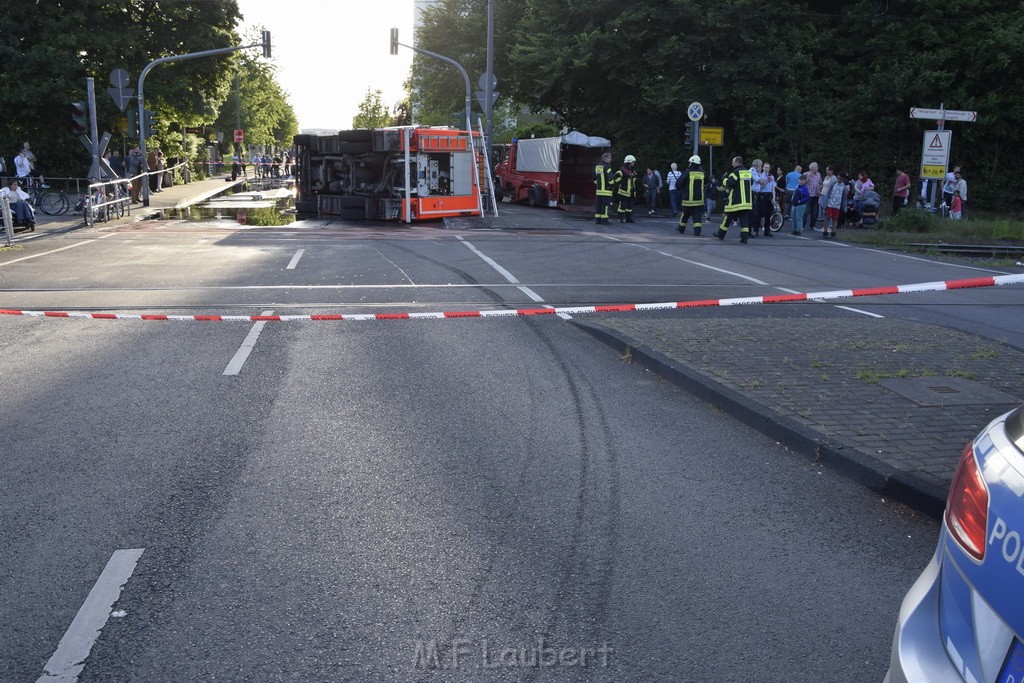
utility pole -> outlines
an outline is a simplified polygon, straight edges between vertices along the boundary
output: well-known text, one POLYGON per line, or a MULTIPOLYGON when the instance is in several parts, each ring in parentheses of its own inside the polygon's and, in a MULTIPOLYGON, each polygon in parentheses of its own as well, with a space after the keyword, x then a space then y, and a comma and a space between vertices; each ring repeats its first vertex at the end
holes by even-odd
POLYGON ((446 57, 428 50, 401 43, 398 40, 398 28, 392 28, 390 35, 390 54, 397 55, 399 46, 408 48, 416 52, 444 62, 456 67, 464 79, 465 87, 465 129, 470 135, 470 141, 472 141, 471 106, 471 88, 469 78, 467 73, 463 66, 453 59, 446 57))
POLYGON ((487 30, 486 43, 486 75, 484 103, 484 110, 486 126, 484 144, 489 168, 491 159, 490 154, 493 132, 493 91, 494 86, 493 65, 494 35, 494 0, 488 0, 487 30))

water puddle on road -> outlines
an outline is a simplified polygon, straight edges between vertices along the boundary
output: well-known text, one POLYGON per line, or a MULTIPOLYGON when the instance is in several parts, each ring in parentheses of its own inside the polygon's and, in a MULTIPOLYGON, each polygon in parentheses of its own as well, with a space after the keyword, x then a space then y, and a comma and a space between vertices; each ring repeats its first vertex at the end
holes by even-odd
POLYGON ((294 191, 289 188, 277 188, 268 190, 228 193, 212 198, 201 204, 179 209, 165 209, 152 218, 159 220, 179 220, 191 223, 201 222, 215 224, 219 222, 235 229, 239 226, 254 227, 279 226, 293 224, 297 219, 295 210, 294 191))

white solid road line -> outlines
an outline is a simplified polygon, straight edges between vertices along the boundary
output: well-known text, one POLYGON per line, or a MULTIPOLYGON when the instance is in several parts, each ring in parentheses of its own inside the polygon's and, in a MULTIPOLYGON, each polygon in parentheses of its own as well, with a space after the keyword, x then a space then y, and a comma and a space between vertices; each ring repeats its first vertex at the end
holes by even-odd
POLYGON ((95 239, 89 239, 56 249, 29 256, 27 256, 0 263, 0 267, 27 260, 32 259, 62 251, 80 246, 96 241, 95 239))
POLYGON ((304 253, 305 249, 299 249, 295 254, 285 269, 295 269, 297 264, 304 253))
MULTIPOLYGON (((266 324, 266 321, 256 321, 252 328, 222 374, 224 376, 234 376, 238 375, 242 367, 251 353, 262 331, 266 324)), ((273 310, 265 310, 260 315, 271 315, 273 310)))
POLYGON ((119 597, 124 586, 131 576, 145 549, 122 549, 114 552, 91 591, 44 668, 44 674, 37 679, 37 683, 70 683, 78 680, 92 647, 109 618, 112 607, 119 597))
MULTIPOLYGON (((474 246, 459 235, 457 239, 515 286, 533 301, 541 304, 545 301, 530 288, 525 286, 507 270, 492 259, 480 251, 474 246)), ((564 316, 568 317, 567 314, 561 314, 560 317, 564 316)))
POLYGON ((851 307, 841 305, 837 305, 834 307, 865 315, 876 318, 885 318, 882 315, 851 307))

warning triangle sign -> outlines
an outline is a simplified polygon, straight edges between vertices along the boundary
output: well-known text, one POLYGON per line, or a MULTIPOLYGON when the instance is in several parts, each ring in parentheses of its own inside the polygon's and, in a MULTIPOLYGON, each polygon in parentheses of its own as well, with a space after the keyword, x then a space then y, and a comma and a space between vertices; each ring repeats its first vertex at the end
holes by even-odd
POLYGON ((939 134, 936 134, 933 139, 929 145, 929 148, 932 149, 940 150, 943 148, 943 144, 939 134))

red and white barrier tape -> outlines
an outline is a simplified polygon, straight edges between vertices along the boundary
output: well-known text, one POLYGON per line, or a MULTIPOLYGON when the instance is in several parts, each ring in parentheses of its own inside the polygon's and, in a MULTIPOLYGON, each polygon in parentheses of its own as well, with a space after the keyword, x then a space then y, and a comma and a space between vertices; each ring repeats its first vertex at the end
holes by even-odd
POLYGON ((1024 273, 964 279, 879 287, 818 292, 676 302, 517 309, 496 309, 471 311, 353 314, 273 315, 179 315, 96 313, 64 311, 40 311, 0 309, 0 315, 60 318, 82 318, 104 320, 187 321, 217 322, 296 321, 345 321, 474 318, 618 312, 728 306, 744 304, 763 304, 813 301, 931 291, 943 291, 1024 283, 1024 273))

